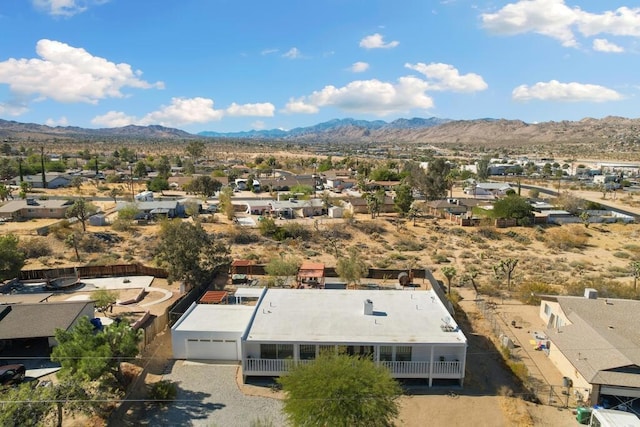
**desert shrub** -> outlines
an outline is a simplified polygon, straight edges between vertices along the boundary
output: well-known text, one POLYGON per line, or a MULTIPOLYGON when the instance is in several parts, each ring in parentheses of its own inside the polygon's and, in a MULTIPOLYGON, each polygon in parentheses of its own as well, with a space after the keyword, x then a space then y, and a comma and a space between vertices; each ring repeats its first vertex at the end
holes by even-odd
POLYGON ((392 253, 390 254, 389 255, 389 259, 394 260, 399 260, 404 261, 402 260, 407 260, 408 258, 407 256, 400 253, 392 253))
POLYGON ((460 237, 466 236, 467 233, 463 228, 459 227, 455 227, 450 230, 450 233, 453 235, 460 237))
POLYGON ((229 241, 234 244, 246 244, 257 243, 261 240, 260 236, 246 229, 237 229, 229 235, 229 241))
POLYGON ((491 227, 480 227, 476 233, 483 237, 490 240, 500 240, 502 236, 501 234, 491 227))
POLYGON ((376 260, 372 263, 378 268, 384 269, 387 268, 391 265, 391 260, 387 258, 383 258, 376 260))
POLYGON ((48 231, 53 234, 57 239, 62 240, 66 239, 67 235, 72 232, 70 224, 68 220, 63 220, 59 222, 50 226, 48 231))
POLYGON ((101 256, 93 260, 90 261, 85 265, 90 266, 101 266, 113 264, 119 262, 117 261, 121 258, 119 254, 111 253, 109 253, 101 256))
POLYGON ((310 240, 312 232, 304 225, 299 223, 292 222, 294 223, 286 223, 283 227, 288 237, 293 238, 300 238, 304 240, 310 240))
POLYGON ((529 374, 528 370, 525 364, 521 362, 510 360, 506 360, 506 364, 516 377, 520 379, 522 382, 526 382, 528 378, 529 374))
POLYGON ((375 233, 382 234, 386 233, 386 228, 376 222, 372 221, 362 221, 354 224, 354 227, 366 234, 371 234, 375 233))
POLYGON ((617 251, 613 253, 613 256, 618 258, 627 259, 631 257, 631 255, 627 252, 621 251, 617 251))
POLYGON ((640 252, 640 245, 634 244, 627 244, 623 246, 623 249, 633 252, 640 252))
POLYGON ((433 253, 431 256, 432 259, 435 263, 440 264, 445 263, 449 263, 450 261, 447 256, 441 253, 433 253))
POLYGON ((402 252, 403 251, 420 251, 424 249, 424 246, 419 242, 413 239, 402 239, 397 242, 395 246, 395 249, 402 252))
POLYGON ((117 218, 112 222, 111 227, 114 231, 125 232, 130 231, 134 228, 133 221, 127 219, 121 218, 117 218))
POLYGON ((531 240, 526 236, 521 235, 517 233, 514 231, 509 231, 504 234, 517 242, 523 244, 523 245, 527 245, 531 243, 531 240))
POLYGON ((92 235, 85 235, 79 240, 78 245, 78 249, 84 252, 89 253, 96 253, 104 251, 104 245, 103 241, 96 237, 92 235))
POLYGON ((523 283, 518 287, 518 297, 521 302, 528 305, 539 305, 541 300, 539 295, 556 295, 557 291, 550 285, 546 283, 538 282, 529 282, 523 283))
POLYGON ((162 380, 155 383, 150 387, 149 392, 149 398, 155 403, 163 404, 165 405, 172 401, 176 399, 177 393, 177 388, 176 384, 168 380, 162 380))
POLYGON ((474 258, 476 256, 470 251, 463 251, 459 254, 459 258, 466 259, 474 258))
POLYGON ((429 238, 429 240, 433 243, 435 243, 439 241, 439 238, 436 236, 431 235, 429 238))
POLYGON ((476 233, 477 234, 471 234, 469 237, 470 240, 475 243, 484 243, 485 241, 485 239, 483 237, 476 233))
POLYGON ((52 250, 48 242, 44 239, 33 238, 26 240, 20 240, 18 244, 18 249, 24 253, 26 259, 35 258, 46 257, 52 255, 52 250))
POLYGON ((545 243, 549 248, 559 250, 564 250, 581 249, 587 246, 588 240, 588 236, 580 227, 566 227, 562 227, 556 228, 546 233, 546 239, 545 243))

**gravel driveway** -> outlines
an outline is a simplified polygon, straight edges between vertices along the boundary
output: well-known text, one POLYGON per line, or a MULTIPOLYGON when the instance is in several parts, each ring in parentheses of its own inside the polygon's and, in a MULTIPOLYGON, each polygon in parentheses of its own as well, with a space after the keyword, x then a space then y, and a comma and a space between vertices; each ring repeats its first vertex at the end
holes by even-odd
POLYGON ((208 427, 251 426, 253 422, 260 420, 274 426, 281 426, 286 425, 286 420, 281 410, 283 405, 280 400, 262 397, 246 396, 238 389, 236 381, 237 365, 222 365, 177 361, 173 366, 171 373, 165 375, 164 379, 170 380, 178 384, 178 392, 176 401, 164 409, 159 410, 149 418, 148 425, 157 426, 204 426, 208 427))

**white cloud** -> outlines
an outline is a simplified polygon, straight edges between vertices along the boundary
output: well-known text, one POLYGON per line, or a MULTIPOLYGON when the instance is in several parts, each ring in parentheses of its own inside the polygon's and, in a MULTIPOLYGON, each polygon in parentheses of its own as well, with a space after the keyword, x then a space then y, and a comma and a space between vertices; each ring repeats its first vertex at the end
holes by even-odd
POLYGON ((276 53, 280 50, 277 49, 264 49, 261 53, 261 55, 268 55, 276 53))
POLYGON ((67 117, 63 116, 59 119, 48 118, 45 122, 45 124, 52 127, 59 126, 68 126, 68 122, 67 117))
POLYGON ((32 2, 36 8, 41 10, 53 16, 60 16, 69 17, 85 11, 90 7, 107 3, 110 0, 32 0, 32 2))
POLYGON ((290 98, 285 107, 283 112, 291 114, 299 113, 300 114, 314 114, 319 112, 319 108, 317 106, 306 103, 304 97, 296 99, 290 98))
POLYGON ((264 121, 259 120, 252 123, 251 124, 251 128, 254 130, 261 130, 265 129, 266 126, 264 121))
POLYGON ((570 8, 564 4, 564 0, 522 0, 516 3, 507 4, 495 14, 486 13, 481 15, 484 27, 488 30, 498 34, 511 35, 534 32, 554 38, 562 42, 563 46, 576 46, 577 42, 570 27, 576 22, 577 18, 576 10, 570 8))
POLYGON ((360 62, 355 62, 350 68, 351 71, 355 73, 360 73, 365 71, 369 69, 369 64, 365 62, 362 62, 358 61, 360 62))
POLYGON ((100 57, 94 56, 81 48, 76 48, 60 42, 44 39, 37 42, 36 51, 41 59, 9 59, 0 63, 0 84, 8 84, 11 92, 17 96, 26 98, 32 96, 51 99, 61 102, 83 102, 95 104, 101 99, 125 97, 121 90, 126 87, 144 89, 164 87, 162 82, 150 83, 140 79, 141 72, 132 70, 131 65, 123 63, 117 64, 100 57))
POLYGON ((301 57, 301 54, 299 50, 295 47, 294 47, 282 55, 283 57, 291 59, 295 59, 301 57))
POLYGON ((613 11, 606 11, 600 14, 596 14, 584 11, 577 7, 570 7, 566 5, 564 0, 521 0, 517 2, 508 4, 495 13, 485 13, 481 15, 484 28, 496 34, 511 35, 533 32, 554 38, 567 47, 578 47, 574 29, 578 30, 584 37, 589 37, 599 34, 610 34, 620 36, 640 36, 640 8, 621 7, 613 11))
POLYGON ((606 11, 600 15, 583 12, 579 13, 580 19, 578 25, 580 32, 586 36, 591 36, 605 33, 620 36, 640 36, 640 8, 633 8, 621 7, 613 11, 606 11))
POLYGON ((143 125, 159 125, 171 127, 175 127, 197 123, 204 123, 221 120, 224 116, 255 116, 270 117, 274 115, 275 108, 271 103, 241 104, 232 103, 227 109, 214 109, 214 100, 206 98, 197 97, 193 98, 172 98, 171 104, 149 113, 141 118, 128 115, 122 112, 110 111, 104 115, 95 117, 90 123, 110 127, 118 127, 132 124, 143 125))
POLYGON ((532 86, 522 85, 515 88, 512 93, 512 99, 519 101, 539 100, 548 101, 573 102, 602 102, 620 100, 624 97, 614 90, 599 85, 575 83, 561 83, 556 80, 552 80, 548 82, 539 82, 532 86))
POLYGON ((274 116, 275 106, 270 103, 262 103, 246 104, 240 105, 233 102, 226 110, 226 115, 231 116, 249 116, 266 117, 270 117, 274 116))
POLYGON ((625 52, 623 48, 605 39, 594 39, 593 44, 593 49, 596 51, 614 53, 620 53, 625 52))
POLYGON ((360 41, 359 46, 366 49, 387 48, 393 48, 399 45, 399 41, 393 41, 385 43, 381 34, 377 33, 365 37, 360 41))
POLYGON ((28 109, 25 103, 13 100, 9 102, 4 103, 0 103, 0 116, 19 116, 27 112, 28 109))
POLYGON ((94 125, 108 127, 121 127, 137 123, 137 119, 133 116, 129 116, 122 112, 110 111, 103 115, 94 117, 90 122, 94 125))
POLYGON ((458 70, 450 64, 434 63, 428 64, 420 63, 412 64, 406 63, 405 67, 419 72, 428 78, 429 85, 428 90, 463 92, 473 92, 485 90, 488 86, 480 75, 473 73, 469 73, 464 75, 460 75, 458 70))
POLYGON ((322 90, 313 92, 311 95, 297 99, 291 99, 285 108, 284 112, 291 113, 317 113, 320 107, 331 106, 350 112, 374 114, 382 116, 394 113, 405 113, 412 109, 428 109, 433 107, 433 100, 425 93, 429 83, 414 77, 401 77, 396 84, 374 80, 354 81, 343 87, 325 86, 322 90))

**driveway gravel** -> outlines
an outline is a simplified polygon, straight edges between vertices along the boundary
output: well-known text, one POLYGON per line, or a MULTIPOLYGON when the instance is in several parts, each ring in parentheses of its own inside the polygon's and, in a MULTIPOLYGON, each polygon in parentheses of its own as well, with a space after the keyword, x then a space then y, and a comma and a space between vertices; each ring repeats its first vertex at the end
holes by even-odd
POLYGON ((263 397, 247 396, 240 391, 236 382, 236 373, 239 367, 235 365, 210 364, 186 361, 176 361, 170 372, 164 375, 164 379, 174 381, 178 387, 178 392, 176 400, 165 408, 160 409, 148 419, 148 426, 193 426, 222 427, 249 426, 259 420, 267 425, 280 426, 286 425, 286 419, 282 411, 282 402, 276 399, 263 397))

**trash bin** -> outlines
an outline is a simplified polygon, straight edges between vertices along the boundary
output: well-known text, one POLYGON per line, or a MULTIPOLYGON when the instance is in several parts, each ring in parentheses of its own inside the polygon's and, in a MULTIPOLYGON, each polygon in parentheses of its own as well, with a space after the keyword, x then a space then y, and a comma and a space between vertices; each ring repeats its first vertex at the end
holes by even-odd
POLYGON ((578 423, 583 424, 585 425, 589 423, 591 415, 592 409, 587 407, 578 407, 576 410, 576 419, 578 423))

